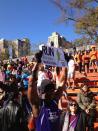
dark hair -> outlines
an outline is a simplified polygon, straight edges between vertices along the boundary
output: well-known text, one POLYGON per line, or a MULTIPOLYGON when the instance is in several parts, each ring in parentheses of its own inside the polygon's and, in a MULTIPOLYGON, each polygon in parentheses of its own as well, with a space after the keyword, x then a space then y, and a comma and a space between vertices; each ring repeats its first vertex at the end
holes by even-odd
POLYGON ((69 61, 69 57, 67 52, 66 54, 64 51, 64 57, 67 62, 69 61))
POLYGON ((16 76, 12 74, 10 76, 11 79, 14 78, 16 79, 16 76))
POLYGON ((75 103, 78 105, 77 101, 73 99, 70 99, 68 104, 75 103))
POLYGON ((70 59, 74 60, 74 58, 70 53, 69 57, 69 61, 70 59))
POLYGON ((60 67, 56 67, 56 72, 58 76, 60 72, 60 67))
POLYGON ((75 103, 77 107, 77 112, 76 112, 77 114, 80 110, 80 108, 76 100, 75 100, 71 98, 68 103, 68 108, 67 108, 69 111, 70 113, 70 111, 69 107, 71 103, 75 103))
POLYGON ((41 83, 40 87, 39 88, 42 93, 49 93, 47 92, 51 91, 55 90, 55 84, 51 81, 47 79, 44 79, 41 83))
POLYGON ((41 63, 42 51, 40 51, 36 53, 34 57, 35 61, 39 63, 41 63))

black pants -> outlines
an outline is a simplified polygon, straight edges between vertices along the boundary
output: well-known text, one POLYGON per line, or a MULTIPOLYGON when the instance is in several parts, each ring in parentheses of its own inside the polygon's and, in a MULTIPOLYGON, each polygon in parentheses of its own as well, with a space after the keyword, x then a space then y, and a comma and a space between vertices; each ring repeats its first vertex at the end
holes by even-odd
POLYGON ((80 62, 79 64, 78 62, 79 67, 79 71, 81 74, 82 70, 82 62, 80 62))
POLYGON ((96 118, 96 110, 95 109, 91 109, 90 112, 90 114, 88 116, 88 131, 94 131, 94 122, 96 118))

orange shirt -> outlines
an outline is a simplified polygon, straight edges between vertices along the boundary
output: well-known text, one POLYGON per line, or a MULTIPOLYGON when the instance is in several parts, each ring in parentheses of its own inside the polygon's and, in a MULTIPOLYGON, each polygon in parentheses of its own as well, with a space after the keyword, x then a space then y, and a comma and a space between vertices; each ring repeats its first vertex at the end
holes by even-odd
POLYGON ((83 62, 82 61, 82 55, 81 54, 77 54, 77 63, 83 62))
POLYGON ((97 61, 98 59, 98 49, 97 51, 97 61))
POLYGON ((89 63, 90 59, 90 56, 85 54, 82 56, 82 61, 85 63, 89 63))
POLYGON ((91 50, 90 55, 91 60, 96 60, 97 58, 97 51, 92 51, 91 50))

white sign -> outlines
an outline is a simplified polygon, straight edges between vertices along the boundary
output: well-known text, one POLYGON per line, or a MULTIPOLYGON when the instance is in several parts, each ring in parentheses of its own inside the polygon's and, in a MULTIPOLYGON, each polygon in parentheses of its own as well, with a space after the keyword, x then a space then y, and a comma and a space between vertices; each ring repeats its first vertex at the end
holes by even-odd
POLYGON ((67 62, 64 57, 64 53, 62 49, 58 48, 51 47, 47 46, 43 46, 42 48, 43 56, 42 54, 42 59, 41 59, 43 64, 53 66, 55 66, 58 67, 56 66, 61 67, 66 67, 67 66, 67 62))

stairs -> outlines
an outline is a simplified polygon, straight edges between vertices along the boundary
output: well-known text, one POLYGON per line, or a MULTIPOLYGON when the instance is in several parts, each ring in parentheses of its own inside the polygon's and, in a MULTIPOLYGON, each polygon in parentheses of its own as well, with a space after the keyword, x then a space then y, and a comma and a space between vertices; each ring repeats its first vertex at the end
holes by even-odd
MULTIPOLYGON (((76 99, 77 95, 77 93, 79 93, 80 92, 81 84, 85 84, 89 86, 90 90, 94 93, 96 102, 96 107, 97 113, 98 111, 98 73, 95 73, 91 72, 86 75, 88 76, 83 75, 85 74, 80 74, 77 70, 75 76, 75 80, 76 88, 74 90, 70 89, 68 89, 66 90, 68 94, 68 97, 74 99, 76 99)), ((67 105, 66 100, 64 97, 65 96, 62 96, 61 101, 61 106, 65 109, 67 105)), ((98 113, 97 114, 96 122, 94 123, 95 131, 98 131, 98 113)))

